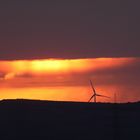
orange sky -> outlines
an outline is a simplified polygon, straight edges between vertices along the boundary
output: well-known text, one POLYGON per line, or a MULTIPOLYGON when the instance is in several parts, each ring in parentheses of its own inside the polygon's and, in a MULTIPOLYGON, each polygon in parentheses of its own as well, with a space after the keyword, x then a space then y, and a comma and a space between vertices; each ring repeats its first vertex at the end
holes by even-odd
POLYGON ((81 101, 85 101, 85 102, 89 99, 92 94, 92 90, 89 84, 89 79, 93 79, 92 80, 97 92, 111 97, 110 99, 98 98, 97 101, 108 102, 114 102, 114 93, 117 93, 118 102, 122 102, 135 101, 139 100, 139 89, 137 88, 140 80, 139 72, 140 68, 140 58, 97 58, 95 59, 75 59, 67 60, 69 59, 61 60, 56 59, 36 60, 27 60, 5 61, 0 61, 0 88, 1 92, 0 95, 0 99, 13 99, 18 98, 37 99, 46 100, 81 101))

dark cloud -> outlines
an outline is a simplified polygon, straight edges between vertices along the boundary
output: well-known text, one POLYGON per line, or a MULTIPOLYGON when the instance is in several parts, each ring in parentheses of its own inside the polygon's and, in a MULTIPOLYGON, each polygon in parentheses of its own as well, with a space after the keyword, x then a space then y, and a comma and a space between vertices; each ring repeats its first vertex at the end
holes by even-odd
POLYGON ((139 26, 140 22, 140 10, 139 8, 140 2, 136 0, 120 0, 116 1, 108 0, 99 0, 95 1, 91 0, 60 0, 62 1, 54 0, 50 0, 45 1, 41 0, 17 0, 13 1, 7 0, 2 0, 0 3, 0 19, 1 17, 0 26, 0 59, 23 59, 46 58, 72 58, 107 57, 119 57, 140 56, 140 43, 139 38, 140 34, 140 30, 139 26))

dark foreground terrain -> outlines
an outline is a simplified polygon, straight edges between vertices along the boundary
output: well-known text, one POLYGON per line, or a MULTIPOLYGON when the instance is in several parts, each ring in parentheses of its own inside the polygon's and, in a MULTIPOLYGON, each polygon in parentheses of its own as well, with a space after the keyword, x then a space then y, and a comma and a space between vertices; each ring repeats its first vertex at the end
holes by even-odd
POLYGON ((11 140, 43 140, 43 139, 48 140, 104 140, 102 139, 109 140, 131 140, 140 139, 140 103, 117 104, 97 103, 98 104, 90 103, 83 103, 61 102, 38 101, 26 100, 5 100, 0 102, 0 139, 11 140))

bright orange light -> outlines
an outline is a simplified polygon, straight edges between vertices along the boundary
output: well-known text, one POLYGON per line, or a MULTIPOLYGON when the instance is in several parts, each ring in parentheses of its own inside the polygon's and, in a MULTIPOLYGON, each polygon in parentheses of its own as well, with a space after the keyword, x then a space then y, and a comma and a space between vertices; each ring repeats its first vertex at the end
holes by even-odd
POLYGON ((38 72, 42 73, 40 72, 44 73, 44 72, 56 74, 54 73, 62 73, 77 72, 83 71, 87 70, 88 62, 88 60, 77 59, 75 60, 58 60, 51 59, 47 60, 35 60, 31 61, 31 70, 34 72, 38 72))
POLYGON ((83 59, 59 60, 52 59, 38 60, 26 60, 8 61, 0 61, 1 66, 0 69, 1 72, 5 73, 5 79, 9 79, 14 77, 26 74, 37 75, 51 75, 58 74, 56 75, 63 74, 78 73, 91 71, 95 71, 101 69, 113 67, 118 67, 126 64, 133 60, 133 58, 99 58, 95 59, 83 59))
POLYGON ((36 61, 32 61, 31 63, 33 70, 38 71, 48 71, 46 70, 58 71, 65 68, 66 66, 67 65, 63 63, 63 61, 58 60, 60 61, 56 60, 44 60, 40 61, 42 60, 38 60, 36 61))
POLYGON ((83 88, 84 87, 76 87, 78 88, 72 87, 51 87, 47 88, 43 87, 45 88, 19 88, 21 89, 15 88, 7 88, 9 89, 2 88, 1 90, 1 94, 0 99, 15 99, 19 98, 30 99, 34 99, 49 100, 66 101, 83 101, 83 102, 88 100, 88 96, 91 95, 87 93, 87 88, 84 88, 84 91, 83 88), (75 93, 79 93, 80 94, 75 94, 75 93))
MULTIPOLYGON (((135 58, 98 58, 94 59, 69 59, 59 60, 55 59, 33 60, 26 60, 4 61, 0 61, 0 72, 1 76, 0 81, 0 88, 1 92, 0 99, 9 98, 19 98, 42 99, 56 100, 79 101, 86 101, 92 93, 91 88, 88 82, 89 78, 97 79, 96 80, 95 85, 100 94, 100 90, 103 90, 102 94, 112 96, 110 92, 114 92, 114 88, 112 88, 115 85, 110 85, 111 87, 105 87, 109 85, 101 85, 105 88, 101 88, 97 83, 100 83, 101 78, 105 83, 107 78, 104 74, 104 70, 107 71, 110 69, 119 68, 126 66, 130 63, 135 62, 135 58), (102 72, 103 70, 103 75, 97 74, 98 71, 102 72), (104 76, 104 79, 101 77, 104 76)), ((103 101, 106 99, 99 98, 99 101, 103 101)), ((111 76, 113 75, 106 75, 111 76)))

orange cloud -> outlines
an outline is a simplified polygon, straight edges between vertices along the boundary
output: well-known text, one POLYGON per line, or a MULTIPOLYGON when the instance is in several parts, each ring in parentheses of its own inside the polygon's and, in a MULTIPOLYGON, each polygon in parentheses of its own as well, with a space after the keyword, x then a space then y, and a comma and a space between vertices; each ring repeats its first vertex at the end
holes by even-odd
POLYGON ((66 74, 77 73, 81 73, 90 71, 94 71, 104 69, 119 67, 127 64, 134 60, 134 58, 98 58, 94 59, 80 59, 62 60, 49 59, 43 60, 26 60, 8 61, 0 61, 0 66, 1 64, 0 71, 1 72, 5 74, 5 75, 4 79, 8 79, 13 78, 17 76, 21 76, 29 74, 30 75, 38 76, 45 75, 58 75, 62 74, 62 75, 66 74))

